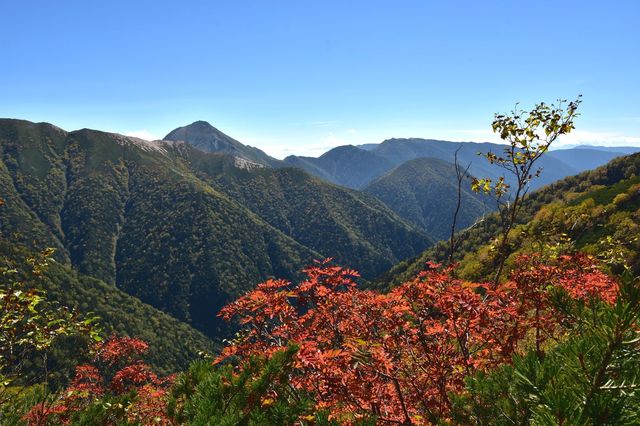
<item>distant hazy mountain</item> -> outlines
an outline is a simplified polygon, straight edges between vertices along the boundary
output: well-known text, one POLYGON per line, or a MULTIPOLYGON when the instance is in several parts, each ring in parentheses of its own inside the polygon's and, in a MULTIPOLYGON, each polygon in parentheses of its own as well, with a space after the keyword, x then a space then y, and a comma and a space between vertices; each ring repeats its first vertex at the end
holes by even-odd
POLYGON ((251 167, 251 163, 272 167, 280 165, 281 161, 271 157, 257 148, 245 145, 223 133, 205 121, 197 121, 189 125, 175 129, 165 136, 164 141, 184 141, 201 150, 207 152, 229 154, 248 161, 248 163, 243 163, 246 167, 251 167))
MULTIPOLYGON (((470 172, 473 176, 496 178, 504 173, 496 166, 489 166, 483 158, 478 157, 477 152, 493 152, 499 154, 503 152, 505 145, 490 143, 458 142, 413 138, 408 139, 390 139, 378 144, 366 144, 357 146, 337 147, 317 158, 291 156, 284 159, 285 163, 301 168, 323 179, 352 188, 363 188, 376 179, 404 162, 418 158, 435 158, 450 162, 454 162, 454 153, 457 149, 459 163, 465 165, 471 163, 470 172)), ((542 176, 531 183, 533 189, 549 184, 562 178, 571 175, 603 165, 617 156, 633 152, 640 151, 640 148, 628 147, 609 148, 584 146, 568 149, 550 151, 538 161, 543 170, 542 176)))
POLYGON ((556 151, 566 150, 571 149, 590 149, 602 151, 614 152, 619 153, 622 155, 627 155, 635 153, 640 152, 640 147, 630 146, 618 146, 614 147, 591 145, 571 145, 567 146, 564 146, 556 151))
POLYGON ((317 158, 290 156, 283 160, 289 165, 299 167, 316 176, 335 183, 351 188, 362 188, 374 179, 385 173, 395 166, 394 163, 385 158, 374 153, 351 145, 336 147, 317 158))
POLYGON ((370 143, 368 144, 364 144, 356 145, 356 147, 369 151, 374 149, 376 148, 378 144, 370 143))
MULTIPOLYGON (((455 168, 453 164, 434 158, 419 158, 405 162, 371 183, 363 190, 374 195, 385 203, 403 218, 425 230, 428 234, 440 239, 446 239, 449 235, 457 200, 457 181, 455 168)), ((474 193, 470 188, 471 175, 467 175, 461 185, 461 206, 458 216, 456 229, 461 230, 470 226, 480 217, 494 209, 494 203, 486 196, 474 193)))
MULTIPOLYGON (((289 156, 285 159, 285 163, 302 168, 308 172, 329 181, 354 188, 361 188, 404 162, 418 158, 434 158, 450 162, 454 162, 454 153, 458 149, 458 160, 461 165, 471 164, 469 171, 473 176, 496 178, 502 174, 502 170, 495 166, 489 166, 483 158, 478 157, 477 152, 489 152, 502 153, 504 145, 488 143, 453 142, 412 138, 414 139, 390 139, 374 146, 367 145, 366 149, 352 147, 348 150, 343 147, 334 148, 318 158, 289 156), (359 171, 369 171, 369 173, 363 173, 359 171), (350 178, 357 175, 357 179, 350 178)), ((544 171, 540 179, 535 180, 533 186, 537 188, 584 169, 578 169, 550 155, 542 158, 540 164, 544 171)))
POLYGON ((581 148, 575 147, 577 148, 550 151, 544 155, 555 158, 561 161, 577 170, 581 171, 593 169, 607 163, 613 159, 620 156, 625 155, 625 153, 621 151, 610 151, 602 149, 581 148))

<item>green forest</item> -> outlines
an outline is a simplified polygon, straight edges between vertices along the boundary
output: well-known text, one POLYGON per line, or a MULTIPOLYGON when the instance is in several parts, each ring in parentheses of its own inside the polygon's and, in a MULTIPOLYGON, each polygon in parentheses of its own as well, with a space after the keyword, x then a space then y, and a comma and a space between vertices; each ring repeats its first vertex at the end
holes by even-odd
POLYGON ((261 166, 248 166, 229 153, 205 152, 182 140, 192 129, 178 128, 170 140, 150 142, 95 130, 67 132, 49 124, 0 119, 0 273, 0 425, 500 425, 557 424, 567 425, 640 424, 640 153, 621 156, 604 165, 538 188, 533 184, 544 172, 539 163, 557 139, 572 132, 581 98, 495 116, 492 129, 505 141, 501 152, 480 152, 477 161, 499 169, 488 176, 472 176, 468 165, 434 158, 411 159, 358 190, 329 183, 300 169, 265 160, 264 154, 214 132, 235 153, 248 152, 261 166))

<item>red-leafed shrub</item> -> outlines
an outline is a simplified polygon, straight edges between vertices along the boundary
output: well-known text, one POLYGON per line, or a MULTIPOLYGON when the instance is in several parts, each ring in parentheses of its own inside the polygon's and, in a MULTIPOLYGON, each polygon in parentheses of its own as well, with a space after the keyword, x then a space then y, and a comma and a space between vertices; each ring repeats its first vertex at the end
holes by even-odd
POLYGON ((220 316, 227 320, 236 319, 244 326, 244 334, 223 350, 218 362, 236 355, 240 360, 251 355, 274 353, 293 341, 300 347, 291 381, 293 387, 312 396, 318 409, 329 410, 336 420, 373 415, 381 421, 419 424, 446 418, 451 408, 450 394, 463 391, 465 378, 478 371, 488 370, 510 362, 514 354, 532 348, 542 352, 547 341, 559 339, 571 324, 571 316, 554 302, 561 296, 575 303, 614 302, 618 289, 616 282, 597 269, 592 258, 576 254, 551 260, 533 256, 522 256, 508 282, 498 284, 473 283, 454 278, 449 270, 431 264, 425 273, 385 294, 357 289, 354 279, 358 277, 357 272, 330 265, 327 260, 305 270, 307 279, 297 284, 281 280, 269 280, 222 309, 220 316))
POLYGON ((24 418, 31 425, 54 424, 72 424, 80 419, 101 424, 122 424, 126 421, 137 424, 170 424, 166 411, 167 392, 171 384, 171 378, 160 379, 141 358, 148 349, 148 345, 139 339, 113 336, 95 347, 94 365, 81 365, 76 368, 75 375, 67 389, 60 393, 60 398, 52 403, 42 403, 34 406, 24 418), (99 410, 90 410, 96 401, 104 401, 99 410))

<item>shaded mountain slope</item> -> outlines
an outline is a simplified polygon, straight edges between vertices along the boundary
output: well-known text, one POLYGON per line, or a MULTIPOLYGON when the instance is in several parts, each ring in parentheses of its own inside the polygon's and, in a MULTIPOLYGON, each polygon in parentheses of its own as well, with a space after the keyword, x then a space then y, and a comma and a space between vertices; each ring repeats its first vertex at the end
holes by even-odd
POLYGON ((294 168, 247 170, 235 168, 227 159, 183 149, 184 158, 189 158, 192 169, 200 171, 199 175, 214 187, 248 208, 274 227, 303 245, 333 258, 340 263, 356 267, 367 279, 376 276, 396 259, 406 258, 432 244, 433 240, 405 222, 378 200, 366 194, 329 184, 294 168))
MULTIPOLYGON (((212 351, 215 347, 208 338, 188 325, 144 303, 111 285, 85 275, 79 274, 68 266, 60 263, 51 263, 40 280, 30 283, 46 290, 48 299, 64 306, 80 309, 83 313, 91 313, 99 317, 99 323, 107 335, 113 333, 139 337, 150 344, 149 361, 154 368, 163 373, 169 373, 179 371, 187 367, 196 358, 199 351, 212 351)), ((0 259, 4 265, 11 265, 18 270, 26 270, 30 269, 25 260, 32 252, 2 238, 0 242, 0 259)))
POLYGON ((335 148, 316 158, 291 156, 284 159, 286 163, 303 169, 319 177, 346 187, 358 189, 362 188, 374 179, 394 167, 394 163, 376 154, 354 146, 349 145, 335 148))
MULTIPOLYGON (((454 164, 434 158, 418 158, 406 162, 370 183, 364 191, 372 194, 389 206, 401 217, 425 230, 427 234, 441 240, 449 236, 457 200, 457 178, 454 164)), ((463 229, 473 225, 476 220, 494 209, 494 202, 488 197, 473 192, 470 188, 471 176, 467 175, 461 186, 461 202, 457 222, 457 229, 463 229)))

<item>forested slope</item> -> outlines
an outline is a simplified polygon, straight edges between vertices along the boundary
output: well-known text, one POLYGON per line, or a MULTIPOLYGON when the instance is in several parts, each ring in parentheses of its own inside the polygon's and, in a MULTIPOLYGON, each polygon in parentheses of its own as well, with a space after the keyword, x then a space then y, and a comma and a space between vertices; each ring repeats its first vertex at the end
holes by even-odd
POLYGON ((404 221, 387 206, 371 195, 326 183, 298 169, 292 168, 248 170, 236 168, 228 158, 211 154, 205 155, 187 146, 180 148, 182 157, 188 159, 191 168, 197 171, 199 176, 217 189, 248 208, 262 219, 296 241, 343 264, 348 264, 356 268, 367 278, 371 278, 382 272, 397 260, 409 257, 435 241, 404 221))
POLYGON ((0 211, 0 224, 3 234, 15 236, 17 242, 33 250, 54 246, 59 261, 70 265, 81 274, 109 283, 212 336, 221 336, 220 322, 215 316, 221 306, 269 277, 293 278, 314 259, 332 256, 342 263, 357 266, 367 278, 372 278, 401 259, 414 256, 433 242, 427 235, 405 222, 373 197, 323 182, 298 170, 239 167, 235 157, 222 154, 207 154, 183 142, 161 141, 153 142, 87 129, 67 132, 45 123, 39 124, 16 120, 1 120, 0 125, 0 195, 7 203, 0 211))

